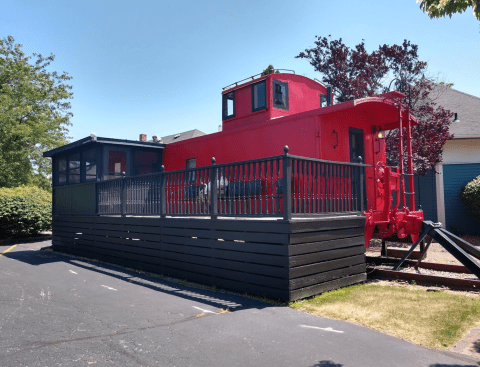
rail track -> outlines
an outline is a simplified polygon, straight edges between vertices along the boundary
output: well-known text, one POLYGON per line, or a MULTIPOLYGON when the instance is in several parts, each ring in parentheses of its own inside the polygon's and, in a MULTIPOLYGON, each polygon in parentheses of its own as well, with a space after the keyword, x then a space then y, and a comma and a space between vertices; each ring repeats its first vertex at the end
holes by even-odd
POLYGON ((399 258, 377 257, 367 256, 367 274, 369 279, 399 280, 402 281, 414 282, 417 284, 427 286, 437 286, 452 289, 473 292, 480 292, 480 281, 469 269, 464 266, 434 263, 424 262, 419 263, 415 260, 405 260, 402 268, 396 271, 393 270, 394 265, 398 263, 399 258))

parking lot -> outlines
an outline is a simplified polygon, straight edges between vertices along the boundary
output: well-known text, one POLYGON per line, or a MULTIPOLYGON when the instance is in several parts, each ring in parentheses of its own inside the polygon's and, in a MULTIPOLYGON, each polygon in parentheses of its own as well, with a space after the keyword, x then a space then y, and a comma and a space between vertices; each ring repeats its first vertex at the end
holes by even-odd
POLYGON ((314 366, 318 367, 363 366, 476 366, 477 362, 465 356, 423 348, 369 329, 343 322, 316 317, 285 307, 272 305, 230 293, 192 287, 187 283, 149 276, 127 269, 47 251, 40 250, 51 245, 49 241, 0 247, 0 366, 149 366, 314 366))

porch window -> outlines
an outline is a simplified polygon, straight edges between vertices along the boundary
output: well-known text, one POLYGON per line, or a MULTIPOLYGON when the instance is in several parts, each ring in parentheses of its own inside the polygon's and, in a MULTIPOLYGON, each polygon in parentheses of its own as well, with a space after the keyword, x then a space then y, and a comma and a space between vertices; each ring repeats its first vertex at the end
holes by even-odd
POLYGON ((124 174, 126 171, 126 152, 124 151, 116 151, 113 150, 109 151, 109 158, 108 165, 109 175, 112 176, 121 176, 123 172, 124 174))
POLYGON ((96 153, 96 149, 92 149, 85 151, 83 154, 83 160, 82 162, 84 166, 85 172, 85 180, 88 181, 95 181, 97 178, 97 172, 96 153))
POLYGON ((266 82, 265 80, 263 81, 252 85, 252 112, 254 112, 265 109, 266 107, 266 82))
POLYGON ((154 152, 142 151, 135 151, 134 158, 134 174, 137 175, 149 174, 150 173, 157 172, 158 162, 158 153, 154 152))
POLYGON ((59 183, 61 185, 66 183, 67 181, 67 162, 66 157, 61 157, 57 159, 58 181, 58 185, 59 183))
POLYGON ((235 114, 234 92, 234 91, 231 92, 223 95, 222 107, 223 111, 222 116, 222 120, 223 120, 234 117, 236 115, 235 114))
POLYGON ((273 107, 276 108, 281 109, 288 110, 288 84, 277 80, 273 80, 273 107))
POLYGON ((80 153, 74 153, 76 154, 69 155, 68 158, 68 182, 71 183, 80 183, 80 153))

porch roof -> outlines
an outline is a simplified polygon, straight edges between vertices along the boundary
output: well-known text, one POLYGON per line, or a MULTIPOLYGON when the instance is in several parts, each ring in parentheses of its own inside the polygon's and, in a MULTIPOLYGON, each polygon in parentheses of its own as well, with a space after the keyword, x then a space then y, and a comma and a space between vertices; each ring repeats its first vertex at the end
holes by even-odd
POLYGON ((147 148, 161 149, 161 150, 165 149, 165 144, 156 143, 152 142, 144 142, 132 140, 115 139, 111 138, 100 137, 92 136, 87 137, 57 148, 44 152, 43 155, 45 157, 52 157, 54 156, 82 146, 96 144, 109 144, 123 146, 131 146, 147 148))

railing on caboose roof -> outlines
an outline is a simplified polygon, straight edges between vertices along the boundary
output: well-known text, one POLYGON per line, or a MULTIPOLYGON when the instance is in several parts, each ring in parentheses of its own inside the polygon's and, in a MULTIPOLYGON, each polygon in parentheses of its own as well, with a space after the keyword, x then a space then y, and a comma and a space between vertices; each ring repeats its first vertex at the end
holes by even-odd
POLYGON ((295 70, 283 69, 270 69, 268 73, 265 73, 265 71, 261 73, 256 74, 250 77, 248 77, 239 81, 226 86, 222 88, 223 91, 235 87, 244 83, 245 82, 255 80, 255 78, 257 78, 271 74, 278 73, 281 71, 290 73, 295 74, 295 70))
MULTIPOLYGON (((310 216, 332 214, 362 213, 364 208, 364 171, 367 165, 355 163, 335 162, 288 155, 288 147, 284 147, 284 155, 259 159, 217 165, 213 157, 211 166, 128 177, 80 185, 85 192, 85 185, 94 185, 96 215, 181 216, 239 217, 281 217, 287 220, 294 216, 310 216)), ((65 195, 54 188, 54 208, 64 208, 58 200, 69 200, 70 204, 80 199, 65 199, 65 195)), ((67 187, 73 190, 76 185, 67 187)))

